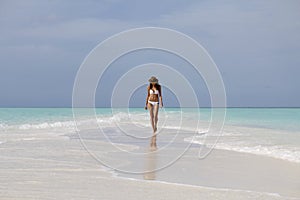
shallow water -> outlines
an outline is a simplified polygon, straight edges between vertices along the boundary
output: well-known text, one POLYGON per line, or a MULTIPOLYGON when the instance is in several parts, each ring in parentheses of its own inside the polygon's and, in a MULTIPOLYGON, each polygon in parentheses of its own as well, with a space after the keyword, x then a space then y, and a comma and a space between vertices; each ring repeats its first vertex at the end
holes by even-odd
MULTIPOLYGON (((224 128, 222 132, 210 130, 209 125, 211 118, 212 109, 208 108, 164 108, 160 110, 158 131, 162 131, 165 129, 174 130, 174 134, 180 134, 182 141, 176 141, 177 143, 184 142, 190 142, 220 149, 257 154, 282 159, 294 162, 300 163, 300 108, 226 108, 226 118, 224 122, 224 128), (196 135, 190 134, 184 135, 186 131, 196 133, 196 135), (218 143, 214 146, 214 142, 218 139, 218 143)), ((141 108, 120 108, 112 109, 108 108, 86 109, 78 109, 76 121, 74 121, 72 108, 0 108, 0 131, 7 134, 17 132, 27 133, 37 132, 41 133, 62 132, 74 132, 77 130, 102 128, 107 138, 111 138, 119 143, 142 144, 144 139, 151 137, 152 133, 149 121, 149 116, 148 112, 141 108)), ((0 143, 5 142, 2 136, 0 143)), ((214 110, 218 112, 218 108, 214 110)))

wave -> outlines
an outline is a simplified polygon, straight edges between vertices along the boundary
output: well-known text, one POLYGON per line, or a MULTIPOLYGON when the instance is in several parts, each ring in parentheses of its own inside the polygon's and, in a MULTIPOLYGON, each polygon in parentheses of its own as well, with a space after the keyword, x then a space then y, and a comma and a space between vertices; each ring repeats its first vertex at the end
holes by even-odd
POLYGON ((21 124, 11 125, 4 124, 0 124, 0 130, 4 131, 17 130, 33 130, 52 129, 61 128, 70 129, 74 129, 75 131, 75 123, 72 121, 57 121, 59 122, 55 122, 49 123, 50 122, 34 123, 30 124, 30 123, 21 124))
POLYGON ((33 124, 24 124, 19 126, 19 129, 22 130, 37 129, 41 129, 56 128, 60 128, 65 127, 70 128, 74 128, 75 124, 75 123, 71 121, 67 121, 63 122, 58 121, 58 122, 51 123, 43 122, 45 123, 33 124))
POLYGON ((32 120, 29 122, 21 123, 23 122, 15 123, 11 122, 7 123, 0 123, 0 131, 10 131, 19 130, 23 131, 28 130, 45 130, 49 129, 54 130, 77 130, 77 127, 80 126, 80 128, 88 128, 93 127, 97 128, 99 124, 100 125, 107 126, 112 126, 119 122, 126 123, 133 123, 141 125, 148 125, 149 123, 148 115, 144 114, 129 114, 125 112, 119 112, 112 115, 98 115, 95 120, 95 116, 85 116, 79 119, 74 119, 70 117, 69 119, 61 121, 57 121, 49 120, 45 119, 44 121, 40 121, 40 119, 32 120))
MULTIPOLYGON (((248 143, 245 141, 242 142, 240 141, 224 143, 219 141, 214 147, 216 149, 234 151, 244 153, 248 153, 258 155, 266 156, 278 159, 286 160, 291 162, 300 163, 300 148, 298 147, 292 147, 280 145, 255 145, 248 143)), ((205 139, 201 136, 197 136, 195 137, 189 137, 184 139, 185 142, 190 142, 196 144, 204 145, 209 147, 213 147, 212 146, 211 144, 207 144, 202 140, 205 139)))
MULTIPOLYGON (((109 126, 114 126, 118 123, 122 123, 133 124, 137 126, 144 127, 150 127, 149 118, 149 112, 132 112, 134 113, 126 112, 116 112, 112 114, 103 114, 97 115, 96 121, 94 116, 83 116, 76 120, 71 116, 63 120, 58 118, 56 122, 52 116, 46 117, 42 120, 38 117, 34 118, 34 117, 27 121, 24 120, 20 122, 18 117, 15 121, 0 122, 0 131, 8 131, 19 130, 23 131, 28 130, 45 130, 49 129, 54 130, 76 130, 78 125, 81 128, 86 128, 93 127, 97 128, 99 125, 104 127, 109 126)), ((187 125, 183 126, 178 126, 179 122, 178 116, 178 112, 162 112, 159 117, 159 121, 161 124, 161 128, 181 130, 191 131, 195 131, 194 125, 192 126, 187 125)), ((206 130, 198 128, 198 132, 203 132, 206 130)))

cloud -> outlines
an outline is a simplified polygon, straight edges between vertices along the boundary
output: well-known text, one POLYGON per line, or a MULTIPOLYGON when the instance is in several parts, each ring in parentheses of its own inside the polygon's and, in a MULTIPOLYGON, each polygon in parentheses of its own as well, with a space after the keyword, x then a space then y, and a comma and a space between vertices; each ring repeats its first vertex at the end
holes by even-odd
POLYGON ((24 36, 26 37, 39 38, 52 39, 73 40, 94 41, 99 39, 106 35, 119 32, 125 29, 134 27, 135 26, 118 20, 105 20, 90 18, 84 18, 86 19, 81 19, 63 22, 51 25, 40 26, 35 28, 24 30, 24 36))
POLYGON ((281 1, 258 1, 227 1, 225 2, 207 1, 199 3, 179 12, 175 12, 161 16, 156 22, 163 25, 176 28, 187 31, 206 39, 213 43, 220 42, 226 43, 232 42, 231 45, 246 44, 250 41, 258 44, 265 40, 280 43, 283 45, 291 45, 295 43, 289 41, 291 40, 300 39, 300 21, 295 19, 300 19, 300 12, 297 11, 300 5, 299 1, 289 1, 285 3, 281 1))
MULTIPOLYGON (((296 90, 300 83, 298 78, 300 61, 300 14, 299 10, 300 4, 299 0, 290 0, 286 1, 276 0, 272 1, 266 0, 241 1, 231 0, 225 2, 212 0, 192 1, 140 1, 136 0, 130 1, 112 0, 96 1, 92 0, 82 1, 38 1, 34 0, 20 1, 11 1, 5 0, 0 2, 0 44, 1 72, 10 69, 31 68, 32 77, 36 77, 34 69, 41 67, 48 69, 79 66, 83 58, 100 42, 112 35, 130 28, 146 26, 160 26, 176 29, 193 37, 207 49, 219 67, 225 82, 229 89, 229 101, 239 105, 258 105, 263 101, 265 105, 270 101, 276 106, 276 98, 272 98, 281 93, 286 95, 281 97, 280 102, 293 103, 300 98, 296 90), (263 99, 256 98, 263 95, 263 99)), ((5 80, 14 78, 1 73, 0 80, 5 80)), ((45 80, 57 87, 51 80, 41 79, 45 80)), ((21 92, 23 85, 19 83, 21 92)), ((68 77, 71 82, 74 77, 68 77)), ((2 85, 9 85, 6 81, 2 85)), ((40 72, 41 77, 46 75, 40 72)))

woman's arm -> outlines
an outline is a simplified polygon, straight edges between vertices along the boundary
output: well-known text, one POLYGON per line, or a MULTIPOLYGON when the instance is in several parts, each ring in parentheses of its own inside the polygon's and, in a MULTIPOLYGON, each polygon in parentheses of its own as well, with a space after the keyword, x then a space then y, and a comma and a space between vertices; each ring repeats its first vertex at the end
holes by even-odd
POLYGON ((159 98, 161 107, 163 107, 163 102, 162 98, 161 85, 159 88, 159 98))
POLYGON ((163 106, 162 95, 161 97, 160 95, 160 104, 162 108, 163 106))
POLYGON ((149 89, 149 85, 147 88, 147 93, 146 102, 145 109, 147 109, 147 106, 150 93, 149 89))

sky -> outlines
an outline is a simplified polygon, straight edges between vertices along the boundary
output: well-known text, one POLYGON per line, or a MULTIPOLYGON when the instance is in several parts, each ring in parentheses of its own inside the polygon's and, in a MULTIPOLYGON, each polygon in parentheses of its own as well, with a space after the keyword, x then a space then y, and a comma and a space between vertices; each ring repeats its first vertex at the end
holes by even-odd
MULTIPOLYGON (((226 89, 227 107, 300 107, 300 11, 300 0, 230 0, 226 1, 216 0, 198 0, 182 1, 168 0, 162 1, 154 0, 150 1, 142 0, 104 0, 66 1, 50 0, 41 1, 35 0, 0 0, 0 107, 70 107, 72 103, 72 92, 76 74, 85 58, 93 48, 109 37, 122 31, 134 28, 147 27, 162 27, 176 30, 190 36, 205 48, 218 67, 226 89)), ((115 63, 99 83, 96 95, 96 106, 109 106, 113 87, 120 76, 127 70, 136 65, 151 62, 166 63, 176 68, 175 64, 189 65, 164 52, 146 50, 119 60, 115 63), (118 69, 117 62, 128 66, 122 70, 118 69)), ((210 106, 209 94, 201 77, 193 76, 193 70, 189 68, 185 72, 181 72, 185 77, 192 84, 201 106, 210 106)), ((130 100, 130 106, 143 106, 145 102, 144 87, 139 87, 133 94, 130 100)), ((166 106, 178 106, 178 96, 164 86, 164 97, 166 106)))

